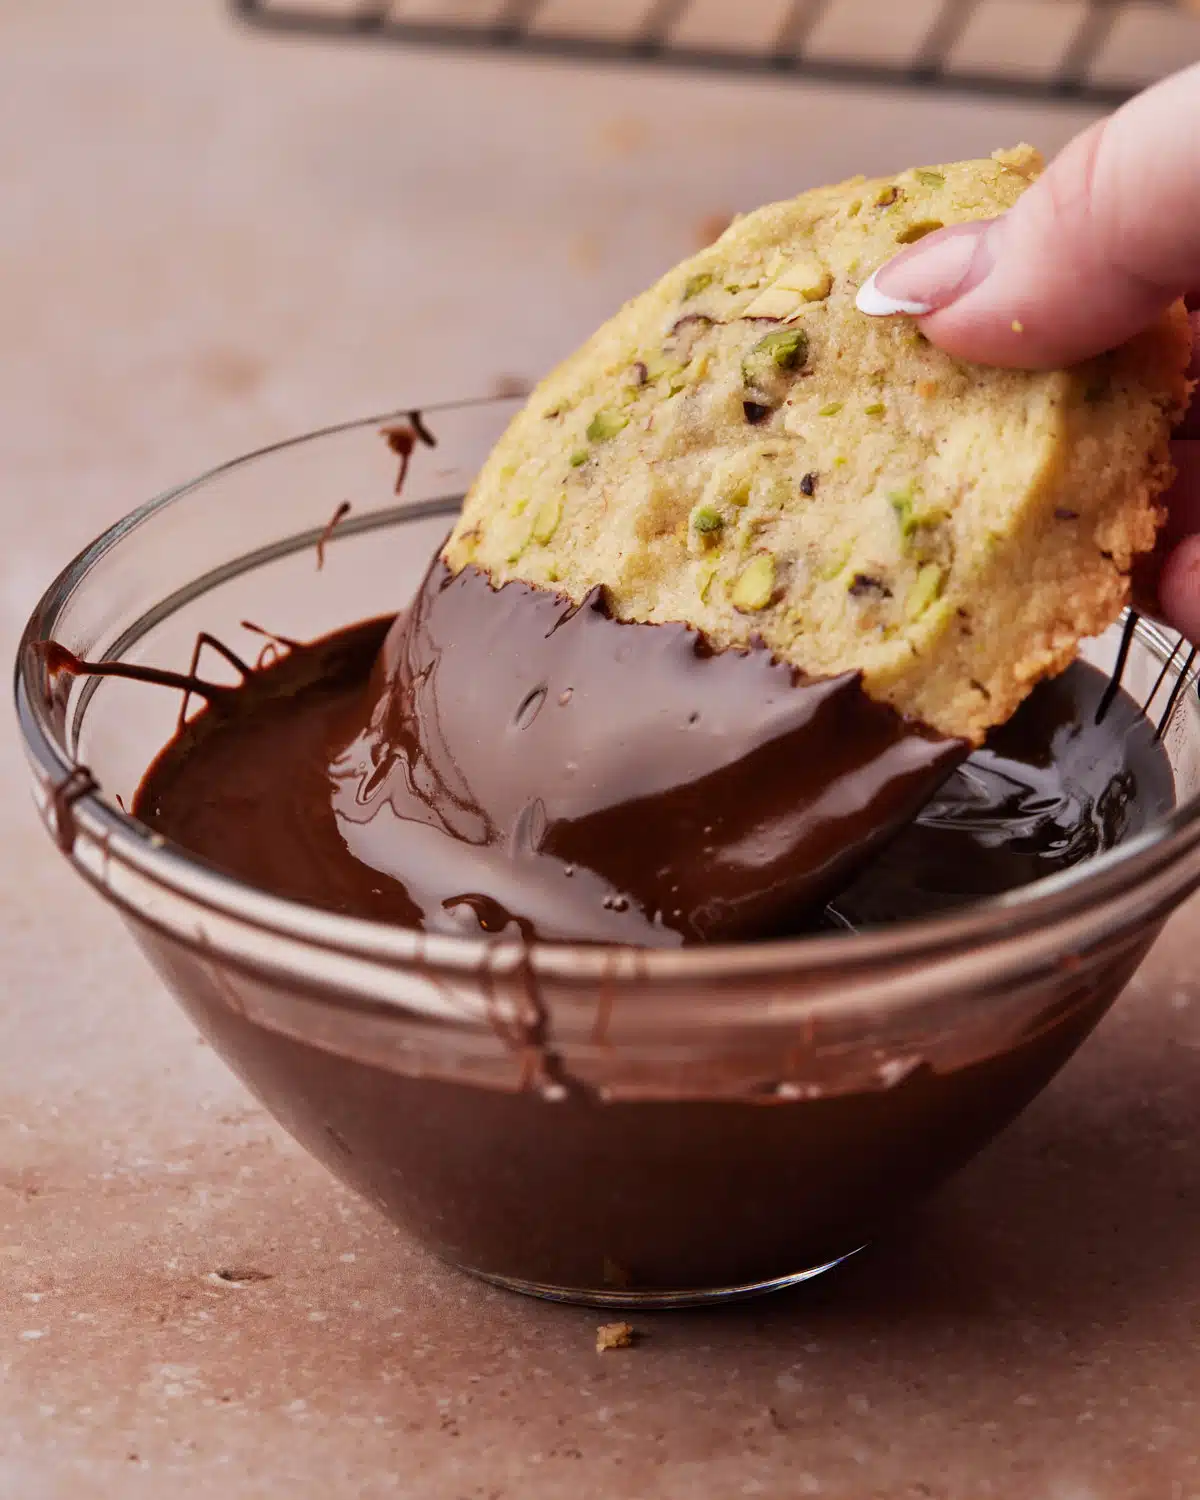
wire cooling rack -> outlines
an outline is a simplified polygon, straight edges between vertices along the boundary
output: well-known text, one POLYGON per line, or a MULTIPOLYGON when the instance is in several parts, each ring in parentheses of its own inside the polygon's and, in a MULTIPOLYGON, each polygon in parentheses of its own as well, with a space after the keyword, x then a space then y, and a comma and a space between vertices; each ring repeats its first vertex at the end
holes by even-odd
POLYGON ((1113 105, 1164 74, 1200 58, 1200 17, 1170 0, 229 0, 237 16, 260 29, 387 43, 532 54, 582 61, 613 62, 809 78, 1113 105))

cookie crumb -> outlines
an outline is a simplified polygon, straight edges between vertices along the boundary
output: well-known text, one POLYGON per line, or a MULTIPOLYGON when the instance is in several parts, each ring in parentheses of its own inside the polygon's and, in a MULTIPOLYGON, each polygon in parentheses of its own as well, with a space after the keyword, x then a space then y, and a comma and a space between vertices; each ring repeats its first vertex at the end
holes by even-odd
POLYGON ((598 1353, 632 1347, 635 1342, 635 1330, 629 1322, 616 1322, 599 1325, 596 1332, 596 1349, 598 1353))
POLYGON ((273 1274, 250 1266, 220 1267, 208 1274, 207 1280, 216 1285, 241 1288, 262 1283, 273 1279, 273 1274))

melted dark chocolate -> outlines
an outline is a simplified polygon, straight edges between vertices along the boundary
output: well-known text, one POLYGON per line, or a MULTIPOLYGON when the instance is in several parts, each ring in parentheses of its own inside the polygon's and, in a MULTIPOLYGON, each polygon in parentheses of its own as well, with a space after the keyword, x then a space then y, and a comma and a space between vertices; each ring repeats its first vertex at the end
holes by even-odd
POLYGON ((418 441, 430 448, 437 447, 437 440, 418 409, 408 412, 406 424, 393 425, 382 429, 381 434, 400 462, 394 489, 395 495, 400 495, 403 491, 413 451, 418 441))
POLYGON ((193 694, 204 698, 211 707, 231 705, 238 690, 234 687, 206 682, 195 675, 196 658, 202 645, 207 643, 218 649, 248 678, 251 670, 244 662, 212 637, 204 634, 198 637, 191 670, 187 674, 145 665, 115 661, 94 662, 81 659, 58 642, 48 641, 41 648, 48 677, 52 679, 61 672, 74 676, 106 676, 141 682, 155 686, 178 689, 184 694, 180 717, 181 724, 188 700, 193 694))
POLYGON ((316 565, 318 571, 322 571, 324 567, 326 549, 340 523, 350 514, 352 507, 350 501, 342 501, 337 506, 319 536, 316 545, 316 565))
POLYGON ((1037 690, 1016 717, 963 766, 958 743, 934 738, 864 697, 853 677, 807 682, 762 650, 716 653, 686 627, 627 625, 611 619, 598 592, 580 606, 518 583, 496 591, 473 569, 452 578, 436 563, 409 615, 357 625, 263 667, 190 723, 151 766, 133 808, 146 823, 199 856, 264 889, 327 909, 446 933, 520 931, 527 936, 664 945, 890 922, 1003 892, 1114 846, 1172 806, 1172 772, 1147 723, 1123 692, 1101 725, 1093 720, 1107 680, 1082 663, 1037 690))
POLYGON ((153 763, 134 799, 133 814, 194 854, 262 889, 325 909, 408 926, 421 926, 421 912, 400 884, 379 877, 350 856, 332 808, 329 760, 355 731, 374 663, 392 621, 388 618, 363 622, 312 644, 298 644, 256 670, 244 685, 186 724, 153 763))
POLYGON ((1041 683, 1007 723, 993 731, 984 747, 953 772, 920 814, 831 905, 830 917, 854 928, 924 916, 1002 894, 1076 865, 1127 840, 1169 812, 1175 805, 1174 779, 1167 754, 1153 726, 1124 689, 1112 696, 1109 677, 1078 661, 1058 678, 1041 683))
POLYGON ((375 673, 375 701, 362 731, 333 762, 334 809, 348 848, 363 865, 402 882, 421 909, 428 930, 493 933, 511 922, 532 937, 660 944, 771 936, 822 904, 879 844, 914 815, 965 751, 961 744, 937 736, 865 697, 855 675, 811 682, 761 648, 720 652, 686 626, 629 624, 613 619, 598 588, 581 604, 516 581, 496 589, 474 568, 453 575, 437 560, 411 608, 392 628, 375 673))

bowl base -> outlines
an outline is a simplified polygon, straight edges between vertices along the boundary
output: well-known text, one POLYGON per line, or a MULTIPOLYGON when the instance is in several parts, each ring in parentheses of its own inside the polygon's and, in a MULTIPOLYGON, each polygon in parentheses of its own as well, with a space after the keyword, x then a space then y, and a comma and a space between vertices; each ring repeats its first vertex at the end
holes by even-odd
POLYGON ((490 1273, 468 1266, 458 1267, 477 1278, 504 1289, 540 1299, 575 1305, 615 1309, 667 1309, 704 1306, 742 1300, 788 1289, 816 1278, 842 1264, 864 1247, 860 1247, 828 1262, 765 1281, 713 1288, 691 1288, 675 1291, 641 1291, 609 1288, 600 1289, 561 1287, 490 1273))

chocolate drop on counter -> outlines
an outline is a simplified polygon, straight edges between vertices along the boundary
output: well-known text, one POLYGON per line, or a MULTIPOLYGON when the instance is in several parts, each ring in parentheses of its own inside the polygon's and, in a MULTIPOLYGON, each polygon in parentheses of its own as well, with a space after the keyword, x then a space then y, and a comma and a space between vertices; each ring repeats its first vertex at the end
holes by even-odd
POLYGON ((497 589, 473 567, 454 575, 437 560, 411 608, 391 630, 374 677, 379 694, 363 731, 333 763, 334 809, 348 849, 360 862, 405 885, 430 930, 468 934, 516 927, 530 937, 664 946, 773 936, 820 907, 923 805, 965 753, 965 746, 912 723, 864 695, 856 674, 809 680, 763 648, 717 651, 686 625, 626 623, 612 617, 600 588, 580 603, 516 581, 497 589))

